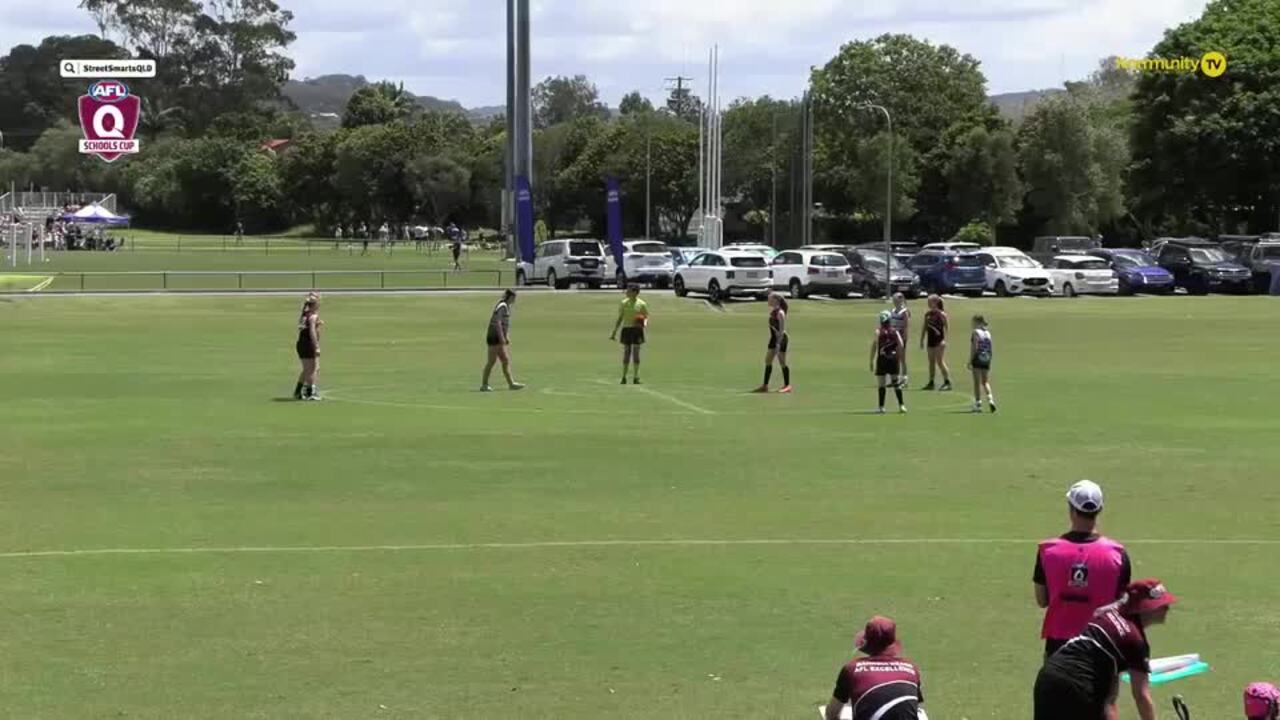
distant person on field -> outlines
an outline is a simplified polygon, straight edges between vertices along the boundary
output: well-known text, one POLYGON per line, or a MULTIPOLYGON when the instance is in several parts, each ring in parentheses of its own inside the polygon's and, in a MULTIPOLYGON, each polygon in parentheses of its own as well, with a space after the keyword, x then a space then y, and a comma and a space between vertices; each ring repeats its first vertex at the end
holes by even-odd
POLYGON ((985 316, 978 314, 973 317, 973 330, 971 336, 970 358, 968 366, 973 376, 973 403, 972 412, 981 414, 981 393, 985 391, 991 413, 995 413, 997 408, 990 382, 990 372, 993 359, 993 341, 985 316))
POLYGON ((1246 720, 1280 720, 1280 689, 1270 683, 1256 682, 1246 687, 1244 694, 1244 708, 1246 720))
POLYGON ((1058 537, 1040 542, 1037 552, 1033 580, 1037 606, 1046 610, 1041 632, 1047 657, 1083 631, 1097 610, 1122 598, 1131 580, 1131 561, 1124 546, 1098 532, 1098 517, 1103 508, 1103 491, 1099 485, 1089 480, 1082 480, 1071 486, 1066 495, 1069 513, 1070 531, 1058 537))
POLYGON ((927 720, 923 707, 924 701, 919 670, 915 664, 901 656, 902 648, 896 637, 896 625, 891 618, 877 616, 871 618, 855 638, 855 649, 867 656, 853 659, 839 671, 831 699, 825 707, 825 720, 838 720, 845 705, 851 703, 853 720, 927 720))
POLYGON ((765 366, 763 382, 754 392, 759 393, 768 393, 772 376, 775 358, 782 367, 784 385, 779 392, 785 394, 792 394, 791 376, 788 361, 789 339, 787 322, 789 305, 780 294, 771 292, 768 297, 769 316, 768 325, 770 334, 766 351, 765 366))
POLYGON ((454 270, 461 270, 460 259, 463 241, 463 235, 461 230, 453 222, 448 227, 447 232, 450 242, 454 270))
POLYGON ((495 364, 500 361, 503 374, 510 390, 519 390, 526 387, 513 379, 510 367, 510 323, 512 307, 516 300, 516 291, 507 288, 499 302, 493 308, 486 332, 486 342, 488 349, 488 358, 483 372, 481 392, 491 392, 490 380, 491 372, 495 364))
POLYGON ((899 381, 900 367, 899 362, 904 343, 902 336, 893 328, 891 312, 886 310, 879 313, 879 326, 874 335, 870 350, 870 364, 878 383, 878 401, 877 414, 885 414, 886 387, 892 385, 899 407, 899 413, 904 414, 908 411, 904 402, 902 385, 899 381))
POLYGON ((1122 602, 1100 610, 1083 631, 1046 659, 1037 677, 1034 688, 1034 720, 1110 720, 1116 717, 1114 707, 1119 689, 1121 672, 1129 672, 1132 694, 1140 720, 1154 720, 1157 716, 1150 690, 1150 648, 1146 633, 1148 627, 1165 623, 1171 605, 1177 601, 1159 580, 1149 579, 1130 583, 1122 602))
POLYGON ((641 346, 645 343, 648 318, 648 310, 647 303, 639 297, 640 285, 632 283, 627 286, 624 299, 620 303, 618 315, 610 340, 617 340, 620 328, 623 348, 623 367, 621 384, 626 385, 628 371, 634 362, 632 384, 640 385, 641 346))
POLYGON ((312 291, 304 302, 298 324, 298 332, 295 348, 302 367, 293 395, 295 400, 320 400, 315 383, 319 367, 320 343, 320 327, 324 324, 319 316, 320 296, 312 291))
POLYGON ((904 295, 900 292, 894 294, 892 298, 893 307, 890 312, 891 318, 891 325, 904 341, 904 345, 901 349, 899 360, 900 370, 900 377, 899 384, 902 389, 907 389, 908 383, 907 353, 904 339, 910 337, 909 327, 911 318, 911 314, 904 295))
POLYGON ((925 315, 920 342, 921 349, 927 348, 929 367, 929 381, 922 389, 927 391, 935 389, 936 370, 941 369, 943 379, 942 391, 948 391, 952 389, 949 369, 945 360, 946 340, 949 329, 949 319, 944 308, 944 300, 938 295, 934 294, 929 296, 927 301, 929 309, 925 315))
POLYGON ((238 246, 242 244, 244 232, 243 223, 237 219, 234 231, 235 237, 235 244, 238 246))

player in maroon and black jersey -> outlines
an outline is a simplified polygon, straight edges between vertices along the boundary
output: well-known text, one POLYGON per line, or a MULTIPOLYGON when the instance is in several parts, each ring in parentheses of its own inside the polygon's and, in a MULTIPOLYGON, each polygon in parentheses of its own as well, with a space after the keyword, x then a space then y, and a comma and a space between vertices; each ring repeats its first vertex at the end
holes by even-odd
POLYGON ((1118 692, 1120 673, 1129 671, 1133 697, 1141 720, 1155 720, 1156 714, 1150 691, 1150 649, 1144 629, 1164 622, 1171 606, 1176 600, 1158 580, 1149 579, 1130 583, 1123 602, 1100 610, 1081 634, 1071 639, 1046 660, 1037 678, 1034 690, 1034 720, 1106 720, 1118 692))
POLYGON ((923 716, 922 707, 924 703, 919 670, 915 664, 901 656, 902 648, 896 637, 896 625, 892 619, 877 616, 870 619, 863 630, 855 637, 855 648, 866 655, 851 661, 842 668, 837 678, 832 698, 825 708, 825 720, 839 720, 841 712, 846 704, 852 705, 852 720, 916 720, 923 716))
POLYGON ((886 395, 886 386, 892 384, 898 403, 900 413, 907 413, 900 381, 900 362, 904 348, 903 336, 892 326, 892 314, 888 311, 882 311, 879 316, 879 325, 870 348, 870 365, 878 380, 878 414, 883 414, 886 395))

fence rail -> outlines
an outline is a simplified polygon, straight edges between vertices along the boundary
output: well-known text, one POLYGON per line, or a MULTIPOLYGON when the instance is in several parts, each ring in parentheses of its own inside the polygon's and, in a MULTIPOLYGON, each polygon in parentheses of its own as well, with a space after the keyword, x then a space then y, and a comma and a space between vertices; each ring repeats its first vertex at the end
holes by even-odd
POLYGON ((255 291, 324 290, 403 290, 487 287, 497 288, 503 286, 503 278, 515 279, 512 270, 347 270, 281 271, 261 270, 244 271, 222 270, 181 271, 177 270, 143 271, 94 271, 39 273, 40 277, 52 279, 44 292, 109 291, 225 291, 246 290, 255 291))

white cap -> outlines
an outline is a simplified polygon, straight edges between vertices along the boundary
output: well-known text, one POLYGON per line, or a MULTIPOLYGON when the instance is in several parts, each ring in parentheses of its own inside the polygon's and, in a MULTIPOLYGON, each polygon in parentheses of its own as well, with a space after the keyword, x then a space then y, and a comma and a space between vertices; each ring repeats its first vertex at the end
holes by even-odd
POLYGON ((1088 480, 1082 480, 1070 487, 1066 496, 1071 506, 1080 512, 1093 513, 1101 511, 1103 507, 1103 493, 1101 487, 1095 482, 1088 480))

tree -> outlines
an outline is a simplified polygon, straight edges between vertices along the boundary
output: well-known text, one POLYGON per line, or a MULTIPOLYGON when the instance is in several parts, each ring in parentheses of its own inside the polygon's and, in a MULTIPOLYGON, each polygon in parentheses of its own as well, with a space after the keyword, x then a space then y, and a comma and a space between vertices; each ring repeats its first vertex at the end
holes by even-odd
POLYGON ((1151 52, 1151 57, 1200 57, 1209 50, 1224 53, 1228 63, 1225 74, 1213 79, 1202 73, 1143 73, 1132 98, 1135 117, 1132 136, 1133 164, 1129 184, 1137 213, 1143 223, 1156 225, 1168 231, 1206 233, 1248 229, 1255 232, 1273 229, 1280 220, 1280 94, 1280 46, 1273 40, 1280 35, 1280 0, 1214 0, 1198 19, 1169 30, 1151 52))
POLYGON ((960 137, 946 161, 945 174, 952 217, 980 221, 989 227, 1015 221, 1022 199, 1022 188, 1017 169, 1017 158, 1014 133, 1004 128, 989 132, 984 126, 972 127, 960 137))
POLYGON ((409 181, 415 196, 436 225, 442 225, 448 218, 455 207, 467 199, 471 174, 465 167, 449 157, 436 155, 423 155, 413 159, 409 165, 409 181))
POLYGON ((984 246, 992 246, 995 241, 995 236, 991 226, 981 220, 975 220, 961 227, 951 238, 951 242, 964 242, 975 243, 984 246))
POLYGON ((654 107, 651 101, 644 97, 637 91, 633 91, 622 98, 619 108, 619 111, 622 116, 652 112, 654 107))
POLYGON ((405 118, 409 112, 408 108, 401 104, 393 86, 385 83, 379 83, 360 88, 350 97, 343 115, 342 124, 343 128, 353 128, 390 123, 405 118))
POLYGON ((1115 129, 1091 127, 1086 110, 1079 102, 1069 97, 1055 96, 1039 103, 1020 129, 1020 163, 1026 186, 1027 209, 1039 221, 1037 225, 1048 234, 1093 234, 1099 226, 1115 218, 1122 211, 1121 176, 1125 154, 1123 138, 1115 129))
POLYGON ((44 38, 38 46, 20 45, 14 47, 0 59, 0 128, 4 134, 4 146, 12 150, 24 151, 32 146, 44 131, 62 121, 77 122, 76 98, 84 93, 88 82, 63 81, 56 70, 59 61, 66 58, 123 58, 128 54, 114 43, 94 36, 56 36, 44 38))
POLYGON ((668 113, 689 123, 698 123, 705 104, 700 98, 693 94, 691 88, 682 85, 678 85, 670 91, 664 107, 668 113))
POLYGON ((307 133, 295 139, 291 150, 280 157, 279 166, 284 192, 290 213, 295 221, 304 220, 312 222, 320 232, 327 233, 342 224, 348 210, 345 196, 334 186, 334 170, 336 162, 336 148, 346 132, 340 130, 332 133, 307 133))
POLYGON ((766 96, 756 99, 740 99, 731 104, 724 114, 722 123, 724 140, 723 185, 726 197, 740 199, 744 211, 769 208, 772 200, 773 180, 775 172, 782 176, 787 150, 795 136, 796 105, 792 102, 777 100, 766 96))
POLYGON ((598 89, 583 74, 570 77, 564 76, 550 77, 537 84, 532 90, 532 99, 535 128, 545 128, 583 116, 608 117, 608 110, 599 100, 598 89))

